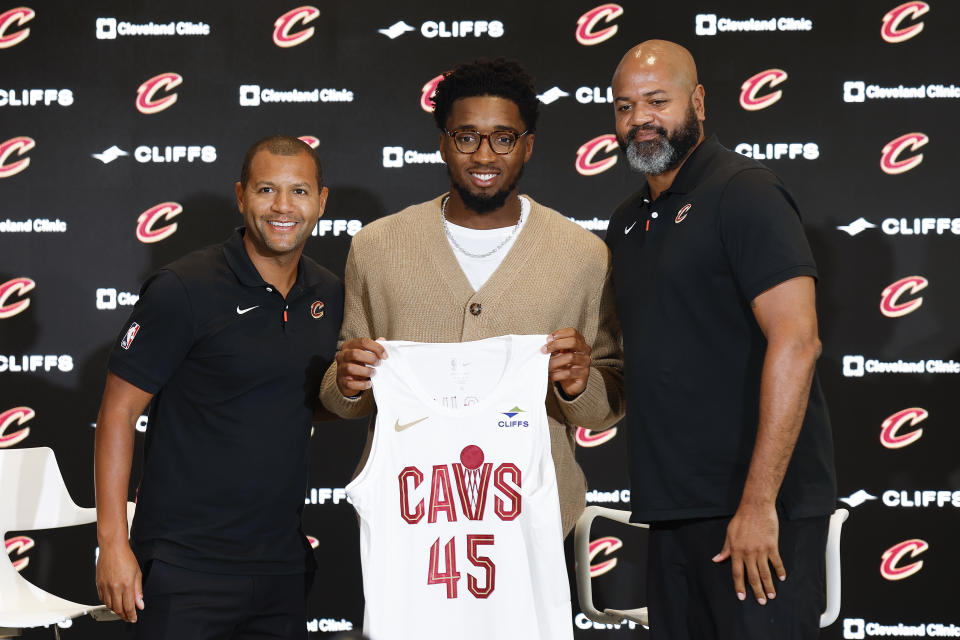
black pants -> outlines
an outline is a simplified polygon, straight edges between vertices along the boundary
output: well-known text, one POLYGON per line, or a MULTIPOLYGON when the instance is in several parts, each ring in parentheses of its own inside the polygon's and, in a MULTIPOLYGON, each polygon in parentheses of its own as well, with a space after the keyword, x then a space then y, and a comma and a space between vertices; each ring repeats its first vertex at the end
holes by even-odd
POLYGON ((246 576, 197 572, 154 560, 147 569, 143 584, 145 609, 139 613, 134 635, 140 640, 207 640, 306 639, 306 591, 312 574, 246 576))
POLYGON ((811 640, 819 637, 819 618, 825 607, 825 553, 829 516, 794 520, 780 519, 779 550, 788 577, 782 583, 774 576, 776 596, 764 605, 758 604, 749 585, 745 582, 747 598, 744 602, 737 599, 732 579, 730 560, 715 565, 711 558, 723 548, 729 517, 657 523, 650 528, 647 582, 650 628, 652 640, 811 640))

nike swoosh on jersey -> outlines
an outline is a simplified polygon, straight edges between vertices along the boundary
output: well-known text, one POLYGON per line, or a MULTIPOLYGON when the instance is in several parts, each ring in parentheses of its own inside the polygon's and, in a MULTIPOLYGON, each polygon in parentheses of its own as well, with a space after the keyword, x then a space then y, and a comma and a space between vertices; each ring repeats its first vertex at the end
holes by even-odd
POLYGON ((624 229, 624 235, 629 234, 632 229, 637 223, 635 220, 632 224, 624 229))
POLYGON ((396 420, 395 427, 395 431, 399 432, 409 428, 429 418, 429 415, 420 419, 404 424, 399 423, 399 419, 396 420))
POLYGON ((236 311, 238 315, 242 315, 254 309, 259 307, 261 305, 256 305, 245 309, 241 309, 238 304, 236 311))

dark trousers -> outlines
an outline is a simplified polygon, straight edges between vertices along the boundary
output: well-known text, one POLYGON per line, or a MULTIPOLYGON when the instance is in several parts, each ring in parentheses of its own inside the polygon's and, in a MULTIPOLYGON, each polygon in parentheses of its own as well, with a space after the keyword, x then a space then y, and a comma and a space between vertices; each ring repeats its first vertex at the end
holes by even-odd
POLYGON ((306 591, 311 574, 277 575, 232 575, 197 572, 155 560, 148 565, 143 585, 145 609, 139 613, 134 635, 140 640, 207 640, 306 639, 306 591))
POLYGON ((733 584, 730 560, 716 564, 710 559, 723 549, 729 517, 654 523, 650 528, 647 582, 650 631, 652 640, 807 640, 819 638, 819 618, 825 607, 825 553, 829 516, 791 520, 780 519, 779 550, 788 577, 782 583, 774 576, 776 596, 764 605, 758 604, 745 577, 747 600, 738 601, 733 584))

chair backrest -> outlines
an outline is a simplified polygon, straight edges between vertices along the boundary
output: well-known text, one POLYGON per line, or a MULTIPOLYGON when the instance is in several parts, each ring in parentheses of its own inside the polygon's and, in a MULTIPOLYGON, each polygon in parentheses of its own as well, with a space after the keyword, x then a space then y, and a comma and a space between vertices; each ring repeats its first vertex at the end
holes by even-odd
POLYGON ((53 450, 47 447, 0 450, 0 487, 3 491, 3 498, 0 502, 0 533, 52 528, 85 523, 90 521, 89 513, 92 509, 81 509, 73 501, 63 481, 53 450))

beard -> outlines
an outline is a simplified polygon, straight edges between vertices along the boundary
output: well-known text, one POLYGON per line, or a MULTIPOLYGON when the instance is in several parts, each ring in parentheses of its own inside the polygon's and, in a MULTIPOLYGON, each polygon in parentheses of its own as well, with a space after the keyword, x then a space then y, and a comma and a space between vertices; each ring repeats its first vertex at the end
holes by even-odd
POLYGON ((512 184, 501 190, 489 195, 477 195, 471 192, 467 185, 461 183, 454 175, 448 166, 447 168, 451 183, 466 208, 478 214, 485 214, 503 207, 511 193, 515 190, 524 170, 525 164, 518 173, 512 184))
POLYGON ((623 150, 632 169, 638 173, 658 175, 678 167, 690 151, 698 144, 701 133, 699 122, 693 106, 689 104, 685 120, 673 133, 668 135, 666 129, 650 124, 633 127, 629 132, 625 140, 617 136, 618 145, 623 150), (636 141, 636 135, 641 131, 653 131, 659 134, 659 138, 645 141, 636 141))

